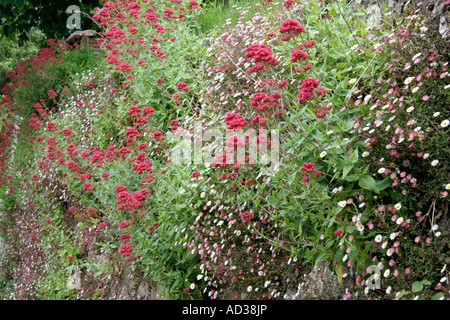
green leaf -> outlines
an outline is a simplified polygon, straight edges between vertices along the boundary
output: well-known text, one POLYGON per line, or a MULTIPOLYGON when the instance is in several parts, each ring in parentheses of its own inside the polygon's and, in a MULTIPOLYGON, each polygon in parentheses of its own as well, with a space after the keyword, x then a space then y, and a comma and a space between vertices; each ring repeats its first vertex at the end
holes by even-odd
POLYGON ((347 181, 353 182, 354 181, 358 180, 360 177, 360 175, 356 174, 351 174, 353 175, 349 175, 344 179, 347 181))
POLYGON ((336 265, 335 270, 336 274, 338 278, 338 283, 341 283, 343 278, 343 270, 342 261, 341 261, 336 265))
POLYGON ((392 185, 392 179, 391 179, 388 177, 381 181, 378 181, 376 184, 377 189, 380 191, 381 191, 388 187, 392 185))
POLYGON ((349 172, 350 172, 354 165, 352 164, 348 164, 344 166, 342 179, 346 179, 345 178, 349 172))
POLYGON ((432 300, 439 300, 444 296, 442 292, 438 293, 432 296, 431 299, 432 300))
POLYGON ((420 282, 417 281, 413 283, 412 286, 412 292, 418 292, 422 290, 423 288, 423 284, 420 282))
POLYGON ((350 157, 350 161, 353 165, 354 164, 358 161, 359 157, 358 149, 357 149, 353 151, 350 157))
POLYGON ((367 175, 363 175, 360 179, 359 181, 359 185, 361 188, 376 192, 377 193, 379 193, 379 189, 377 187, 377 183, 371 176, 367 175))
POLYGON ((406 291, 403 289, 402 289, 397 297, 397 299, 399 299, 404 296, 407 292, 408 291, 406 291))

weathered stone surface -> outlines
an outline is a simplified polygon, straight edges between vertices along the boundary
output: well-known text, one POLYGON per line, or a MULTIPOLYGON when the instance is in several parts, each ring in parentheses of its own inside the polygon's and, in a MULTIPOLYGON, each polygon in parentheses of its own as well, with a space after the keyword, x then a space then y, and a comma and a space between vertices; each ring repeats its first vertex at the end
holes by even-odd
POLYGON ((367 22, 368 22, 369 27, 373 27, 381 23, 383 5, 391 9, 396 16, 407 15, 414 9, 414 14, 420 15, 424 17, 429 27, 438 29, 443 36, 448 36, 449 32, 450 18, 450 5, 441 5, 447 1, 445 0, 366 0, 357 0, 352 2, 356 9, 359 6, 366 9, 370 15, 367 22))

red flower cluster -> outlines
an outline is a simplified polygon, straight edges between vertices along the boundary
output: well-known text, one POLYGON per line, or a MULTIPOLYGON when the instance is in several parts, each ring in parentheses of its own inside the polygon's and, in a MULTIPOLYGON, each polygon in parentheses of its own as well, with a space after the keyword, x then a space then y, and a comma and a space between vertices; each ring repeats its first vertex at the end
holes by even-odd
POLYGON ((242 118, 240 114, 234 113, 227 113, 224 122, 228 125, 228 129, 231 130, 237 130, 241 129, 247 125, 249 123, 243 118, 242 118))
POLYGON ((302 50, 296 49, 298 48, 293 48, 291 54, 291 60, 290 58, 291 63, 293 63, 299 60, 304 60, 308 58, 308 54, 302 50))
POLYGON ((200 175, 201 174, 197 171, 194 171, 191 176, 193 178, 199 177, 200 175))
POLYGON ((130 240, 131 236, 131 234, 129 233, 124 233, 126 234, 122 234, 120 237, 120 240, 126 243, 127 242, 130 240))
POLYGON ((184 82, 179 82, 177 85, 177 90, 180 91, 187 91, 189 89, 188 85, 184 82))
POLYGON ((308 100, 314 100, 315 98, 315 94, 320 95, 322 95, 326 93, 325 89, 322 88, 315 90, 320 84, 316 79, 312 78, 308 78, 304 79, 301 85, 300 89, 296 98, 297 101, 304 102, 308 100))
POLYGON ((277 92, 276 92, 269 96, 265 93, 263 92, 261 93, 257 93, 253 94, 251 98, 250 105, 254 107, 259 111, 265 111, 269 109, 271 107, 280 109, 283 106, 275 101, 278 100, 282 98, 282 97, 281 93, 277 92))
POLYGON ((324 118, 328 112, 328 111, 332 109, 332 105, 327 105, 329 106, 321 106, 321 110, 323 111, 316 113, 316 118, 324 118))
POLYGON ((315 167, 315 163, 309 162, 311 163, 304 163, 301 168, 302 171, 310 173, 314 171, 315 167))
POLYGON ((280 27, 279 32, 283 34, 286 33, 288 34, 280 39, 287 42, 291 37, 298 35, 304 31, 304 27, 298 22, 294 20, 290 19, 283 21, 280 27))
POLYGON ((153 233, 154 230, 159 227, 160 224, 157 222, 156 221, 153 225, 148 228, 148 230, 150 234, 153 233))
POLYGON ((124 244, 120 247, 119 251, 122 256, 122 257, 126 257, 126 256, 130 255, 130 254, 134 249, 130 246, 126 244, 124 244))
POLYGON ((128 227, 131 223, 129 221, 125 220, 119 223, 119 228, 122 228, 120 229, 128 227))
POLYGON ((255 63, 256 62, 260 62, 260 61, 268 65, 275 66, 279 64, 279 61, 274 58, 272 52, 268 46, 264 44, 254 44, 249 46, 246 50, 247 52, 244 56, 244 58, 248 58, 252 57, 255 63))
POLYGON ((178 120, 171 120, 170 124, 171 128, 171 130, 177 130, 180 124, 178 120))
POLYGON ((244 211, 246 212, 241 213, 241 218, 244 224, 248 223, 253 217, 254 219, 254 215, 248 211, 244 211))

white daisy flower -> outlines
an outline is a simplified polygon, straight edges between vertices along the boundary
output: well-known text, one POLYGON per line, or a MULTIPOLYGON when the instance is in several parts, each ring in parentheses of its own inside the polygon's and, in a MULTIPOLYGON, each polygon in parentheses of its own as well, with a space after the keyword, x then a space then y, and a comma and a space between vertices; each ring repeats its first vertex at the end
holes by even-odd
POLYGON ((323 158, 327 153, 328 152, 324 151, 320 153, 320 157, 323 158))
POLYGON ((396 221, 396 222, 399 226, 404 220, 404 218, 403 217, 399 217, 396 221))
POLYGON ((440 126, 444 128, 448 126, 450 122, 450 121, 446 119, 447 120, 442 121, 440 125, 440 126))
POLYGON ((390 256, 394 253, 395 249, 394 248, 390 248, 387 252, 387 256, 390 256))
POLYGON ((410 106, 407 110, 406 108, 406 112, 408 112, 408 113, 413 111, 414 109, 415 108, 411 106, 411 108, 410 106))
POLYGON ((180 194, 184 194, 185 192, 184 188, 183 190, 182 188, 180 191, 180 194))
POLYGON ((392 289, 392 288, 390 285, 386 290, 386 294, 390 294, 392 289))
POLYGON ((388 277, 390 273, 390 271, 388 268, 384 273, 384 275, 383 273, 384 277, 388 277))
POLYGON ((377 235, 375 238, 375 241, 378 243, 382 241, 382 236, 381 235, 377 235))
POLYGON ((363 152, 362 157, 367 157, 370 153, 368 151, 364 151, 366 152, 363 152))
POLYGON ((401 203, 398 203, 393 206, 398 210, 400 210, 402 207, 401 203))
POLYGON ((201 280, 203 277, 202 273, 201 275, 200 273, 197 277, 197 280, 201 280))
POLYGON ((338 201, 338 206, 343 208, 343 206, 344 208, 347 202, 344 200, 339 202, 338 201))
POLYGON ((435 112, 434 114, 433 112, 433 117, 438 117, 440 114, 440 112, 435 112))
POLYGON ((252 290, 252 286, 248 286, 247 291, 247 292, 251 292, 252 290))
POLYGON ((429 157, 429 153, 425 153, 423 156, 423 159, 427 159, 429 157))
POLYGON ((412 91, 414 93, 418 91, 419 89, 419 87, 415 87, 412 91))
POLYGON ((385 172, 385 168, 381 168, 378 170, 378 174, 379 172, 380 174, 385 172))
POLYGON ((352 79, 350 79, 349 82, 350 83, 352 84, 356 82, 356 78, 352 79))
POLYGON ((431 166, 437 166, 439 162, 439 160, 434 160, 431 162, 431 166))
POLYGON ((195 287, 195 285, 193 282, 190 286, 190 288, 192 291, 195 287))
POLYGON ((438 229, 438 225, 436 224, 432 226, 432 230, 434 231, 438 229))
POLYGON ((412 83, 410 82, 416 78, 414 77, 408 77, 405 81, 404 83, 407 84, 412 83))
POLYGON ((449 183, 445 185, 445 189, 448 190, 450 190, 450 183, 449 183))
POLYGON ((438 237, 441 235, 441 232, 439 231, 435 233, 435 236, 438 237))

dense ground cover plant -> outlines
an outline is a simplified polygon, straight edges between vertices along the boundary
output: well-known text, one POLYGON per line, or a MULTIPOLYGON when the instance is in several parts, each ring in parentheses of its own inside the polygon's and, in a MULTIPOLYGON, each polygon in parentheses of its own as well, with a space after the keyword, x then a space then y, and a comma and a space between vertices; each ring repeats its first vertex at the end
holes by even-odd
MULTIPOLYGON (((393 299, 403 297, 443 298, 448 291, 445 260, 448 247, 448 146, 446 140, 448 121, 448 46, 439 43, 440 35, 420 24, 422 18, 412 12, 399 30, 384 28, 369 31, 364 28, 362 10, 354 13, 342 2, 303 1, 267 2, 230 5, 233 17, 202 39, 199 1, 108 1, 92 17, 104 30, 97 41, 103 51, 97 56, 88 56, 94 63, 79 64, 84 54, 55 41, 31 62, 19 64, 2 93, 2 163, 3 193, 1 225, 6 241, 1 280, 9 299, 56 298, 104 298, 108 280, 132 270, 135 277, 158 281, 165 296, 178 299, 219 299, 223 298, 284 299, 312 298, 306 294, 311 285, 309 272, 326 260, 341 285, 336 292, 323 292, 313 297, 393 299), (214 163, 174 164, 172 150, 178 146, 177 129, 185 129, 193 138, 212 128, 228 133, 223 152, 215 155, 214 163), (249 145, 253 140, 258 143, 257 153, 236 163, 236 147, 249 145), (381 288, 372 292, 367 285, 371 274, 367 268, 375 264, 380 270, 381 288), (80 286, 67 285, 68 270, 82 270, 80 286), (269 172, 266 159, 278 164, 269 172)), ((202 152, 212 151, 218 145, 205 141, 202 152)))

